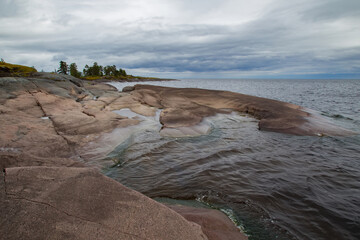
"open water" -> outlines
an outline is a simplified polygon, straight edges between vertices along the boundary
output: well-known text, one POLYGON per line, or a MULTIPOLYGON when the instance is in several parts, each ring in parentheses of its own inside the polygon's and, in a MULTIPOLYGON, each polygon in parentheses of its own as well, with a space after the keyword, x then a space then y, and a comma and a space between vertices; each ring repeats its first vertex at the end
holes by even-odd
MULTIPOLYGON (((149 128, 136 132, 110 154, 118 160, 115 164, 104 169, 104 173, 127 186, 155 199, 174 199, 196 201, 224 211, 247 233, 250 239, 360 239, 360 136, 340 137, 315 137, 299 136, 259 131, 257 127, 257 121, 244 115, 234 113, 230 115, 221 115, 211 118, 212 130, 209 135, 189 138, 176 138, 162 137, 158 134, 159 126, 153 123, 149 128)), ((209 80, 190 79, 178 81, 142 83, 175 87, 195 87, 209 89, 226 90, 289 102, 315 110, 337 125, 360 132, 360 80, 251 80, 229 79, 209 80)), ((135 83, 112 83, 119 88, 135 83)))

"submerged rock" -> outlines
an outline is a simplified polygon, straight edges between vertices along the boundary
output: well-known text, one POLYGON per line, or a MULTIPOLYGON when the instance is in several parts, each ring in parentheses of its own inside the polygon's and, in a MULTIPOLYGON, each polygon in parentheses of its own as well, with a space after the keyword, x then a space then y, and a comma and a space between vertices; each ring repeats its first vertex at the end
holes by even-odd
POLYGON ((198 208, 186 206, 178 205, 166 205, 170 208, 180 214, 189 221, 196 223, 200 225, 203 231, 209 240, 219 240, 217 239, 226 240, 246 240, 249 238, 241 232, 227 216, 218 210, 202 208, 198 208))

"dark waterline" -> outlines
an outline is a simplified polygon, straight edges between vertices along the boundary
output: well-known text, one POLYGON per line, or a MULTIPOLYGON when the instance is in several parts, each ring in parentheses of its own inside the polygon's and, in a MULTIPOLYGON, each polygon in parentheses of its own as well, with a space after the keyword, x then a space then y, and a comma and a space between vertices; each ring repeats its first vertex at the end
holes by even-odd
MULTIPOLYGON (((135 135, 117 149, 120 166, 107 169, 108 175, 126 185, 151 197, 166 197, 178 199, 200 199, 206 202, 231 208, 250 235, 250 239, 360 239, 359 227, 360 221, 360 136, 346 137, 303 137, 258 131, 256 122, 251 119, 235 116, 222 116, 213 120, 213 130, 210 135, 193 138, 162 138, 154 131, 145 131, 135 135)), ((317 81, 307 80, 296 81, 292 80, 200 80, 173 82, 166 82, 158 84, 179 87, 194 87, 229 90, 295 103, 318 111, 339 125, 358 131, 360 127, 360 81, 352 80, 321 80, 317 81)))

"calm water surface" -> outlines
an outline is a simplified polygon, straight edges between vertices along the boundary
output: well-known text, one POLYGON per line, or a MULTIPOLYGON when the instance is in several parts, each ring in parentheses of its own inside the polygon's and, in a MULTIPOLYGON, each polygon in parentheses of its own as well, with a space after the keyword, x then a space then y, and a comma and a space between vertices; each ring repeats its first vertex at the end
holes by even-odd
MULTIPOLYGON (((257 131, 257 120, 238 114, 220 115, 211 119, 213 129, 210 135, 190 138, 171 138, 161 137, 158 133, 158 129, 153 127, 133 135, 112 153, 120 163, 105 169, 106 174, 127 186, 154 198, 160 197, 195 200, 232 211, 239 225, 243 226, 250 239, 360 239, 360 136, 344 137, 307 137, 257 131)), ((200 80, 196 79, 168 82, 153 82, 149 84, 178 87, 193 87, 232 91, 289 102, 316 110, 336 124, 360 132, 360 80, 200 80)), ((134 83, 115 83, 120 88, 134 83)))

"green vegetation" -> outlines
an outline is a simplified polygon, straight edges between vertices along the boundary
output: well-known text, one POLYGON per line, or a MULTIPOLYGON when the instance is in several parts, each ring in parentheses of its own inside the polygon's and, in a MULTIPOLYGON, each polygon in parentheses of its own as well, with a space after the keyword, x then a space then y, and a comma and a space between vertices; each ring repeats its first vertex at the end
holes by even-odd
POLYGON ((127 74, 125 70, 121 69, 117 70, 115 65, 111 66, 108 66, 104 67, 104 74, 108 76, 113 76, 117 77, 122 76, 127 76, 127 74))
POLYGON ((102 77, 98 76, 87 76, 85 77, 81 77, 82 79, 87 80, 95 80, 102 79, 102 77))
POLYGON ((126 77, 127 77, 126 71, 120 68, 121 69, 117 69, 115 65, 110 66, 110 65, 104 67, 100 65, 99 66, 97 62, 95 62, 94 61, 93 66, 89 67, 90 66, 86 65, 83 71, 83 75, 85 78, 92 77, 102 77, 104 76, 112 78, 111 77, 117 78, 126 77))
POLYGON ((31 67, 20 65, 18 65, 7 63, 2 59, 1 58, 0 65, 0 71, 3 75, 4 74, 11 76, 15 76, 26 77, 34 73, 38 71, 33 67, 31 67))
POLYGON ((86 65, 85 66, 82 72, 83 73, 79 72, 76 63, 71 63, 69 67, 66 62, 60 60, 59 67, 57 71, 57 72, 63 74, 69 74, 75 77, 79 78, 81 77, 87 80, 106 79, 124 79, 129 77, 126 73, 126 71, 122 69, 118 69, 115 65, 110 66, 110 65, 104 67, 100 65, 96 62, 94 62, 92 66, 86 65))
POLYGON ((62 61, 61 60, 59 64, 60 64, 58 71, 57 69, 57 71, 58 73, 63 74, 67 74, 68 72, 68 66, 66 62, 62 61))
MULTIPOLYGON (((58 73, 68 75, 68 74, 73 76, 77 78, 81 78, 85 80, 99 80, 112 81, 121 80, 125 81, 128 80, 132 81, 137 80, 156 80, 159 78, 144 77, 128 75, 124 69, 118 68, 114 65, 108 65, 104 67, 100 65, 95 61, 92 66, 86 65, 82 72, 78 71, 77 63, 72 63, 69 65, 64 61, 59 61, 59 68, 54 70, 53 74, 58 73)), ((29 77, 32 73, 36 73, 37 71, 34 67, 30 67, 26 66, 7 63, 1 58, 0 65, 0 77, 10 76, 19 77, 29 77)))
POLYGON ((81 72, 78 71, 76 63, 72 63, 70 64, 70 68, 69 72, 70 70, 70 75, 74 76, 75 77, 80 78, 81 76, 81 72))

